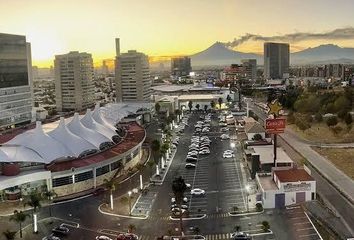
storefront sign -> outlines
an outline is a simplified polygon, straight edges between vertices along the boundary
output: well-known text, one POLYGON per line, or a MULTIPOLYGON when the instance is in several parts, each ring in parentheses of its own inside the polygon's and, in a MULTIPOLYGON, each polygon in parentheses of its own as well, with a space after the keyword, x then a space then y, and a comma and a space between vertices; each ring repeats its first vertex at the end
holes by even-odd
POLYGON ((265 126, 266 132, 272 134, 283 133, 285 128, 286 122, 287 121, 283 118, 276 118, 274 119, 266 119, 265 124, 265 126))

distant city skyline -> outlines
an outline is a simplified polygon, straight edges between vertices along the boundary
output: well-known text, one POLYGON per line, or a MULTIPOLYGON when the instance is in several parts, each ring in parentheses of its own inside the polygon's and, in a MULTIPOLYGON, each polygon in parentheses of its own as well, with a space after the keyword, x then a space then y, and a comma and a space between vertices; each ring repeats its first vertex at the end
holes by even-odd
POLYGON ((113 59, 115 55, 114 37, 119 37, 126 43, 122 48, 122 52, 126 52, 131 49, 135 49, 148 55, 154 59, 159 59, 159 56, 176 56, 193 54, 205 49, 217 41, 225 43, 239 51, 248 52, 263 53, 263 41, 271 41, 290 42, 291 52, 297 51, 323 44, 332 43, 344 47, 354 47, 353 39, 354 35, 354 20, 349 18, 354 7, 354 2, 350 0, 331 1, 327 0, 298 1, 282 0, 261 1, 253 0, 188 1, 156 0, 149 2, 117 0, 103 0, 94 4, 82 0, 72 1, 50 1, 40 0, 28 1, 24 0, 10 1, 0 0, 2 20, 0 24, 0 32, 5 33, 25 35, 32 46, 33 65, 41 67, 48 67, 53 64, 55 56, 71 51, 91 52, 95 63, 100 62, 104 59, 113 59))

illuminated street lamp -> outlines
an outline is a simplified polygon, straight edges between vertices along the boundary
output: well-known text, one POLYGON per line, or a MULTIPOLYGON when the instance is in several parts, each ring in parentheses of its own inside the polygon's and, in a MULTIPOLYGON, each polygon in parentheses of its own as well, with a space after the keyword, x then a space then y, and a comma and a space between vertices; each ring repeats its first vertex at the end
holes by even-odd
POLYGON ((231 142, 230 145, 230 146, 233 150, 236 146, 234 142, 231 142))
POLYGON ((249 212, 249 198, 250 186, 248 185, 245 186, 246 192, 246 196, 247 204, 246 202, 247 212, 249 212))
POLYGON ((131 215, 131 199, 132 191, 128 191, 129 201, 129 215, 131 215))

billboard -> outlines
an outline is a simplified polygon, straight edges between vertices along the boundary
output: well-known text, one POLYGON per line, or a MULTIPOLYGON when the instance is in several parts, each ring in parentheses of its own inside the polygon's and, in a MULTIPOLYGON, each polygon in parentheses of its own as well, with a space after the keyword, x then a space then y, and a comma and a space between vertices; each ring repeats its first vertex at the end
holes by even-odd
POLYGON ((265 124, 265 128, 267 133, 274 134, 283 133, 286 125, 286 121, 285 118, 277 118, 273 119, 266 119, 265 124))

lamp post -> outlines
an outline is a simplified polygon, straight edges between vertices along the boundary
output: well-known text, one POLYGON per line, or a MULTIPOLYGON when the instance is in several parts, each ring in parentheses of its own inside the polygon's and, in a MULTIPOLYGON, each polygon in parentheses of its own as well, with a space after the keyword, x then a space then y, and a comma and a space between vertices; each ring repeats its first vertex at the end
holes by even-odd
POLYGON ((129 198, 128 196, 129 204, 129 215, 131 215, 131 197, 132 191, 128 191, 128 194, 129 198))
POLYGON ((250 186, 248 185, 245 186, 246 192, 246 199, 247 203, 246 204, 247 212, 249 212, 249 196, 250 186))

